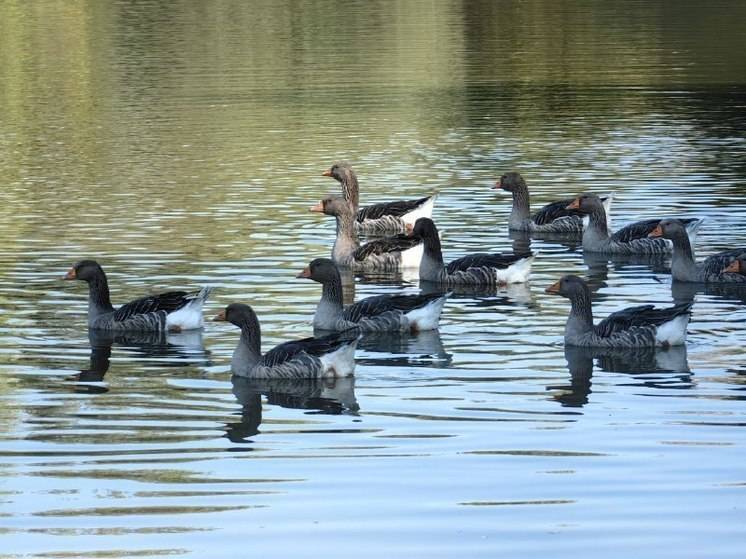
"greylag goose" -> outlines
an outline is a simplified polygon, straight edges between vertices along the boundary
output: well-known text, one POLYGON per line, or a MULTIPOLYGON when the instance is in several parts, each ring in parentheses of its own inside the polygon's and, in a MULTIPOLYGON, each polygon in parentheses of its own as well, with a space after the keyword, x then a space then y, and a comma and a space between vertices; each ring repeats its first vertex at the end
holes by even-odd
POLYGON ((605 347, 609 348, 669 346, 685 344, 687 326, 690 318, 692 303, 685 303, 662 309, 658 309, 651 305, 631 307, 613 313, 595 326, 593 320, 590 290, 585 280, 573 275, 566 275, 548 288, 546 292, 563 296, 571 300, 571 311, 565 327, 564 342, 569 345, 588 347, 605 347))
POLYGON ((227 321, 241 329, 241 336, 232 357, 231 368, 234 375, 255 378, 329 378, 351 376, 354 372, 354 354, 359 334, 358 330, 350 330, 318 338, 313 337, 282 343, 262 356, 261 349, 261 331, 257 316, 249 305, 234 303, 229 305, 215 317, 213 321, 227 321))
POLYGON ((336 217, 336 237, 332 252, 332 260, 340 267, 351 268, 356 271, 395 271, 405 268, 417 268, 420 262, 423 248, 420 239, 409 235, 402 234, 378 239, 360 246, 354 224, 354 216, 350 205, 341 198, 337 197, 329 197, 311 207, 310 211, 330 215, 336 217))
POLYGON ((343 197, 352 207, 355 218, 355 227, 358 233, 377 236, 401 233, 405 233, 407 224, 412 225, 420 217, 430 217, 436 199, 436 195, 410 200, 400 200, 375 204, 359 209, 359 189, 357 177, 349 163, 339 161, 321 175, 334 178, 342 185, 343 197))
MULTIPOLYGON (((508 223, 511 230, 524 231, 539 233, 558 233, 562 234, 575 233, 582 234, 584 223, 587 219, 580 211, 566 208, 572 203, 573 199, 560 200, 546 205, 532 215, 530 211, 530 201, 528 189, 522 176, 516 172, 509 172, 500 177, 492 189, 502 189, 512 194, 512 208, 508 223)), ((611 194, 602 200, 607 217, 607 222, 610 222, 610 212, 613 195, 611 194)))
POLYGON ((414 332, 437 329, 440 316, 448 294, 394 295, 383 295, 368 297, 343 309, 343 289, 339 271, 332 260, 320 258, 312 261, 297 277, 310 279, 322 284, 322 295, 313 320, 314 328, 339 331, 357 327, 364 332, 405 331, 414 332))
POLYGON ((430 282, 449 287, 462 285, 491 287, 513 283, 522 283, 528 280, 534 255, 523 254, 476 253, 452 261, 446 266, 443 261, 439 234, 433 221, 428 218, 421 218, 415 223, 412 234, 422 239, 424 248, 419 274, 420 282, 430 282))
MULTIPOLYGON (((729 273, 738 274, 746 276, 746 252, 744 252, 735 260, 728 265, 723 271, 729 273)), ((746 281, 746 278, 743 280, 746 281)))
MULTIPOLYGON (((648 234, 656 227, 661 219, 653 219, 635 222, 610 235, 607 225, 605 212, 601 201, 596 194, 583 194, 566 207, 571 210, 577 210, 589 216, 589 222, 583 233, 582 244, 584 251, 612 254, 669 254, 672 250, 672 243, 663 239, 649 238, 648 234)), ((687 232, 693 240, 702 220, 692 219, 687 219, 687 232)))
POLYGON ((671 266, 671 273, 674 280, 685 282, 714 283, 746 283, 746 276, 738 272, 742 269, 739 263, 739 259, 746 259, 746 246, 714 254, 698 264, 695 261, 692 246, 684 224, 679 219, 664 219, 648 235, 653 238, 664 238, 673 242, 673 250, 671 266))
POLYGON ((110 301, 110 293, 106 275, 100 265, 95 260, 84 260, 75 264, 62 279, 86 281, 89 289, 88 318, 88 328, 117 331, 180 331, 201 328, 203 324, 202 307, 212 289, 206 286, 196 293, 181 291, 174 291, 146 296, 123 305, 115 310, 110 301))

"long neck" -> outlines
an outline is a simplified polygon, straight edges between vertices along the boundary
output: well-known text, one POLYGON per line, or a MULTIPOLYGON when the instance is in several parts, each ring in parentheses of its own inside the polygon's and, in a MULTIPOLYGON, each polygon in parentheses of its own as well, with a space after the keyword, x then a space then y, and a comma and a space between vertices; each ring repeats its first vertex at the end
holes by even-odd
POLYGON ((359 187, 357 178, 354 172, 350 168, 344 172, 343 180, 341 181, 343 193, 343 197, 351 206, 354 214, 357 213, 359 206, 359 187))
POLYGON ((434 232, 435 233, 423 239, 423 254, 419 270, 419 275, 421 280, 432 281, 440 281, 445 272, 440 241, 438 234, 434 232))
POLYGON ((593 319, 590 293, 589 288, 585 287, 572 294, 571 301, 571 310, 566 324, 565 333, 566 338, 583 334, 593 330, 593 319))
POLYGON ((673 243, 672 266, 672 276, 676 279, 682 281, 697 281, 697 268, 688 235, 683 230, 675 233, 670 239, 673 243))
POLYGON ((335 215, 337 228, 336 233, 336 237, 332 252, 332 259, 339 265, 349 266, 352 260, 352 253, 360 246, 354 224, 354 214, 350 211, 345 210, 335 215))
POLYGON ((343 290, 340 276, 337 272, 334 277, 323 283, 321 299, 317 307, 313 322, 315 328, 332 330, 335 329, 335 322, 342 317, 343 309, 343 290))
POLYGON ((583 234, 583 240, 585 244, 590 238, 597 241, 603 241, 609 239, 606 214, 602 204, 598 204, 594 206, 589 214, 589 224, 583 234))
POLYGON ((251 367, 261 359, 261 332, 258 320, 255 316, 247 316, 240 325, 241 331, 239 342, 233 354, 232 363, 234 371, 241 371, 251 367))
POLYGON ((89 301, 88 310, 89 322, 102 314, 108 313, 114 310, 110 301, 110 293, 107 280, 105 273, 102 270, 88 281, 89 291, 89 301))
POLYGON ((509 225, 514 227, 521 225, 524 221, 530 218, 530 202, 528 190, 523 186, 517 185, 512 192, 513 202, 511 213, 509 219, 509 225))

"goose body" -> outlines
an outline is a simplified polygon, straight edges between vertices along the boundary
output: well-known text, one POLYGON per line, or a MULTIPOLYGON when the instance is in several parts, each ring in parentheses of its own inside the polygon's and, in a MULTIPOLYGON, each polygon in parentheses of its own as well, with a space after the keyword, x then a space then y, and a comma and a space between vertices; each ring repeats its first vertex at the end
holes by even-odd
POLYGON ((332 251, 332 260, 339 266, 362 272, 369 271, 396 271, 406 268, 417 269, 421 260, 423 247, 420 239, 409 235, 400 234, 375 240, 360 246, 354 226, 354 217, 351 206, 342 198, 335 197, 323 199, 309 210, 335 216, 337 229, 335 242, 332 251))
POLYGON ((217 321, 227 321, 241 328, 241 335, 231 361, 231 369, 234 375, 252 378, 281 378, 292 379, 311 378, 331 378, 351 376, 354 372, 354 354, 359 332, 351 330, 317 338, 313 337, 282 343, 262 356, 261 349, 261 332, 258 320, 251 306, 235 303, 228 306, 213 319, 217 321))
POLYGON ((317 329, 339 331, 356 328, 364 332, 415 332, 436 329, 448 294, 396 295, 380 295, 367 298, 343 308, 343 288, 339 272, 332 260, 320 258, 312 261, 297 277, 311 279, 322 284, 322 296, 314 316, 313 325, 317 329))
POLYGON ((356 174, 348 163, 339 162, 332 165, 330 169, 324 172, 323 176, 332 177, 342 185, 343 197, 352 206, 354 218, 354 227, 357 233, 377 236, 406 233, 406 225, 412 226, 419 217, 430 217, 436 199, 435 195, 409 200, 399 200, 381 203, 359 208, 359 187, 356 174))
MULTIPOLYGON (((517 231, 525 231, 537 233, 582 234, 584 227, 584 223, 587 219, 580 211, 568 208, 574 199, 559 200, 546 205, 531 215, 529 191, 523 178, 518 172, 509 172, 500 177, 492 189, 501 189, 511 193, 513 202, 509 222, 509 229, 517 231)), ((607 222, 610 221, 610 214, 613 195, 609 196, 602 200, 607 217, 607 222)))
MULTIPOLYGON (((594 194, 584 194, 577 198, 569 205, 568 209, 577 210, 589 216, 589 222, 583 233, 582 244, 584 251, 608 254, 648 254, 652 255, 669 254, 673 251, 673 244, 665 239, 648 237, 648 233, 656 227, 661 220, 657 219, 640 221, 629 225, 612 234, 609 233, 604 209, 601 200, 594 194)), ((687 219, 687 232, 693 242, 696 237, 697 231, 702 222, 695 219, 687 219)))
POLYGON ((493 287, 499 285, 526 282, 529 276, 534 255, 528 254, 518 255, 514 254, 478 253, 466 256, 453 261, 446 266, 443 261, 439 235, 435 224, 428 218, 419 218, 415 224, 412 234, 422 239, 423 245, 423 254, 419 270, 420 281, 435 283, 445 287, 470 286, 493 287))
POLYGON ((564 340, 567 345, 587 347, 621 348, 644 347, 664 347, 684 344, 686 340, 687 326, 690 318, 692 302, 661 309, 656 308, 652 305, 644 305, 627 308, 613 313, 595 326, 593 320, 590 291, 586 282, 577 276, 567 275, 551 286, 545 291, 567 297, 571 302, 571 310, 565 329, 564 340))
POLYGON ((746 270, 742 267, 741 262, 746 260, 746 246, 718 253, 710 256, 700 263, 696 263, 694 254, 690 240, 686 230, 686 226, 681 220, 673 219, 667 219, 661 221, 648 235, 653 238, 664 238, 672 242, 673 248, 671 271, 674 281, 705 283, 718 283, 741 284, 746 285, 746 270))
POLYGON ((100 265, 94 260, 84 260, 75 264, 63 278, 67 280, 82 280, 88 284, 89 292, 88 315, 88 326, 92 329, 118 331, 178 331, 196 329, 203 327, 202 307, 212 288, 205 287, 195 294, 182 291, 174 291, 151 295, 134 300, 116 309, 111 305, 107 277, 100 265))

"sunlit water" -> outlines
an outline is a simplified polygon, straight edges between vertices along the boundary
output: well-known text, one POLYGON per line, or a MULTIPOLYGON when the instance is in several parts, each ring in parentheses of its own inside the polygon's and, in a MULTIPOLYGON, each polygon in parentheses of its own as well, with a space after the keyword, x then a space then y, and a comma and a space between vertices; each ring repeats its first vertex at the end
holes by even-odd
MULTIPOLYGON (((696 248, 699 256, 746 243, 746 81, 743 4, 732 2, 496 3, 330 1, 313 3, 7 3, 0 6, 0 178, 2 182, 0 269, 0 554, 4 557, 292 556, 371 557, 579 556, 741 557, 744 531, 744 403, 746 291, 672 291, 666 261, 585 259, 576 245, 535 239, 530 247, 540 251, 529 285, 485 295, 454 295, 445 308, 439 334, 362 340, 354 381, 288 383, 231 381, 228 364, 238 333, 231 325, 208 323, 204 332, 164 336, 94 336, 86 332, 86 286, 59 279, 76 259, 95 256, 108 272, 115 304, 161 289, 215 286, 206 315, 235 300, 252 304, 261 317, 264 347, 308 334, 320 287, 294 278, 310 259, 330 254, 334 224, 307 211, 309 205, 339 187, 321 174, 335 159, 350 159, 360 175, 362 203, 439 192, 435 214, 447 259, 475 250, 510 250, 508 197, 488 188, 507 169, 525 173, 535 205, 583 191, 615 192, 614 223, 664 214, 707 217, 696 248), (561 336, 569 305, 544 293, 544 288, 569 271, 591 279, 597 318, 629 305, 696 298, 687 346, 676 351, 597 354, 564 349, 561 336)), ((356 297, 419 290, 415 281, 357 282, 356 297)))

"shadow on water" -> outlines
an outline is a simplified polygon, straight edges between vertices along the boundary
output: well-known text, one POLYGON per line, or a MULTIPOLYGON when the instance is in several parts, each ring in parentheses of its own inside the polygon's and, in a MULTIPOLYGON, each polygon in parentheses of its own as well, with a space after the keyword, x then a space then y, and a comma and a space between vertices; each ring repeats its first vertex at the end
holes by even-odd
POLYGON ((588 403, 591 392, 594 364, 600 371, 638 375, 649 375, 655 373, 666 373, 666 377, 655 376, 640 378, 640 384, 649 388, 686 389, 693 387, 692 376, 688 364, 686 346, 676 346, 665 349, 657 348, 588 348, 572 346, 565 346, 565 356, 570 374, 570 385, 551 385, 547 389, 558 392, 552 397, 564 406, 571 407, 581 407, 588 403))
MULTIPOLYGON (((113 345, 135 358, 154 359, 154 363, 145 362, 145 367, 149 364, 161 367, 183 367, 187 365, 206 366, 210 364, 209 353, 204 347, 201 330, 196 330, 178 333, 162 332, 114 332, 95 330, 89 330, 88 335, 91 349, 88 367, 80 370, 78 374, 71 376, 69 380, 80 383, 101 383, 110 368, 113 345)), ((91 385, 81 385, 78 390, 95 393, 108 391, 107 387, 91 385)))
POLYGON ((746 304, 746 285, 740 284, 711 284, 671 281, 671 289, 673 300, 677 303, 686 303, 694 301, 697 294, 703 294, 720 298, 724 301, 736 302, 746 304))
POLYGON ((364 334, 358 343, 358 349, 375 354, 387 354, 383 356, 369 356, 358 360, 359 365, 412 366, 443 367, 449 367, 453 356, 445 351, 439 330, 428 330, 416 334, 393 332, 380 332, 364 334))
POLYGON ((349 414, 356 415, 359 409, 354 390, 354 377, 331 379, 255 379, 233 376, 231 380, 234 395, 241 406, 240 420, 225 424, 226 437, 232 442, 243 443, 249 437, 257 435, 262 421, 262 396, 266 397, 267 404, 288 408, 307 410, 311 412, 332 415, 349 414))

